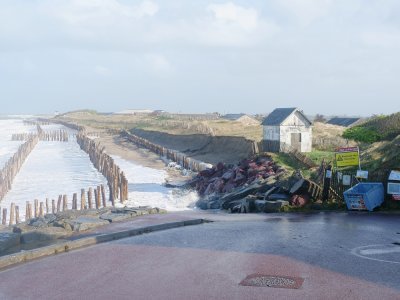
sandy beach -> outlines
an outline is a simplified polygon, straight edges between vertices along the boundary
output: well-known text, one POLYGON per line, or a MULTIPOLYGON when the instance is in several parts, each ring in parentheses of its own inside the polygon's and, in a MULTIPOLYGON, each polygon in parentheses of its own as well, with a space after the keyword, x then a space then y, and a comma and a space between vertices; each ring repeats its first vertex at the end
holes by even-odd
POLYGON ((168 182, 172 182, 177 183, 185 181, 190 177, 181 175, 180 171, 173 169, 167 167, 165 162, 157 155, 145 149, 140 148, 121 137, 117 135, 105 135, 98 138, 97 139, 105 148, 108 154, 112 156, 118 156, 126 160, 136 164, 142 165, 142 166, 159 170, 165 170, 168 174, 167 178, 168 182))

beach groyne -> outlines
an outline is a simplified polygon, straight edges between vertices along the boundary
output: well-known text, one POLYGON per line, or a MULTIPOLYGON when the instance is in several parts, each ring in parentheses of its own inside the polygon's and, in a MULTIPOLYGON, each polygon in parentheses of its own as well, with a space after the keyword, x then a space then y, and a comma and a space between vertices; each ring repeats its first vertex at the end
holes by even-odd
POLYGON ((82 150, 88 154, 91 161, 97 170, 107 179, 110 195, 110 199, 114 205, 115 199, 119 199, 122 203, 124 200, 128 200, 128 181, 124 173, 120 168, 115 162, 113 158, 105 152, 105 148, 99 143, 92 139, 91 139, 81 132, 79 132, 76 137, 77 138, 77 142, 80 146, 82 150))
POLYGON ((195 159, 179 151, 167 148, 152 142, 144 138, 134 134, 130 133, 127 131, 122 131, 121 136, 125 138, 129 141, 140 147, 142 147, 148 150, 153 152, 158 155, 166 158, 181 165, 184 168, 196 172, 198 172, 212 167, 212 164, 206 163, 195 159))
POLYGON ((18 173, 26 159, 35 147, 39 141, 38 135, 32 135, 28 140, 19 147, 17 151, 6 163, 0 172, 0 202, 4 198, 8 191, 12 188, 12 184, 15 177, 18 173))
MULTIPOLYGON (((54 214, 71 210, 74 211, 80 210, 80 211, 97 209, 96 210, 108 207, 107 202, 106 190, 103 184, 93 187, 89 187, 87 191, 81 188, 80 193, 73 193, 71 203, 67 194, 62 194, 58 196, 57 200, 48 198, 44 201, 39 201, 37 198, 32 201, 26 201, 25 210, 24 222, 28 222, 32 219, 37 218, 43 218, 48 214, 54 214)), ((22 220, 22 207, 13 203, 11 203, 9 208, 0 206, 1 215, 0 216, 2 225, 12 225, 19 224, 22 220)), ((112 206, 114 206, 113 202, 112 206)))

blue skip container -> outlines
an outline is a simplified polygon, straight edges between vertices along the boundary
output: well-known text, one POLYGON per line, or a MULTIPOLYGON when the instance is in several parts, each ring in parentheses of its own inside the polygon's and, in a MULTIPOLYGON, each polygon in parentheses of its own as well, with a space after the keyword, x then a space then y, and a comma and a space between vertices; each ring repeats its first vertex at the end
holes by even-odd
POLYGON ((383 203, 384 199, 384 187, 382 183, 358 183, 358 184, 344 192, 344 196, 348 210, 366 210, 373 211, 373 209, 379 206, 383 203))

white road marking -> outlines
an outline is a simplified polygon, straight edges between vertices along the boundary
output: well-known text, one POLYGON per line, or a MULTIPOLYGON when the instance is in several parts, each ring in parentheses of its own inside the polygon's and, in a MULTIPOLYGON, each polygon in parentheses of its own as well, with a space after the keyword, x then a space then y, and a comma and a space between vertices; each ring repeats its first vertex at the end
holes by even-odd
POLYGON ((395 253, 400 252, 400 251, 397 251, 398 248, 391 245, 384 245, 381 244, 377 245, 369 245, 365 246, 357 247, 351 250, 351 254, 361 258, 371 260, 388 263, 395 264, 400 264, 400 261, 396 261, 380 259, 366 255, 380 254, 385 254, 381 251, 391 251, 389 252, 384 253, 386 254, 391 253, 395 253), (396 248, 396 251, 392 251, 395 250, 396 248))
POLYGON ((388 248, 384 249, 373 249, 361 250, 358 252, 362 255, 375 255, 384 254, 395 253, 400 252, 400 247, 393 247, 392 249, 388 248))

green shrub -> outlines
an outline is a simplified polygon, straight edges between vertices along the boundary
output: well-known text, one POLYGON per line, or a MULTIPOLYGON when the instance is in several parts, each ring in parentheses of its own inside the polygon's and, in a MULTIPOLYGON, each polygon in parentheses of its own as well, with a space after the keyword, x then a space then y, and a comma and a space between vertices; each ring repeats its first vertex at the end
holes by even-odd
POLYGON ((355 126, 344 131, 343 135, 342 136, 347 139, 352 139, 359 142, 369 143, 373 143, 381 140, 381 136, 378 132, 371 128, 360 126, 355 126))

